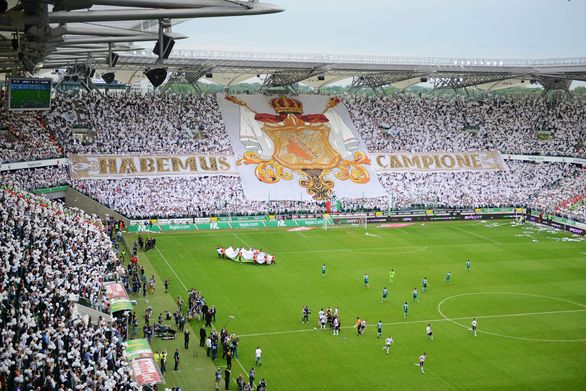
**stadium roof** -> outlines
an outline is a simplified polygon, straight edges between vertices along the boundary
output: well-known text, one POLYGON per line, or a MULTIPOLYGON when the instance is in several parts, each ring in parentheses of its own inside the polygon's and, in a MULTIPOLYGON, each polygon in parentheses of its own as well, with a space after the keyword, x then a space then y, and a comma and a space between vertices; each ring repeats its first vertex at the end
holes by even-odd
MULTIPOLYGON (((586 58, 536 59, 443 58, 439 57, 395 57, 383 56, 304 54, 214 51, 175 50, 164 64, 175 71, 176 80, 190 83, 207 75, 207 79, 222 85, 229 86, 260 75, 264 75, 262 91, 267 91, 274 87, 288 88, 298 82, 319 88, 343 79, 353 78, 353 86, 378 88, 387 85, 404 88, 428 79, 437 88, 459 88, 475 86, 487 89, 503 88, 524 82, 538 83, 549 89, 567 90, 572 80, 586 81, 586 58)), ((148 51, 129 51, 121 54, 119 62, 121 69, 136 71, 151 67, 158 58, 148 51)))
POLYGON ((18 0, 0 0, 0 73, 20 74, 34 73, 37 67, 52 68, 79 63, 91 66, 94 62, 105 61, 111 51, 118 53, 143 47, 145 41, 157 41, 161 32, 174 39, 181 39, 187 37, 172 32, 172 25, 191 18, 208 17, 253 15, 279 12, 283 10, 273 5, 256 1, 220 0, 18 0))

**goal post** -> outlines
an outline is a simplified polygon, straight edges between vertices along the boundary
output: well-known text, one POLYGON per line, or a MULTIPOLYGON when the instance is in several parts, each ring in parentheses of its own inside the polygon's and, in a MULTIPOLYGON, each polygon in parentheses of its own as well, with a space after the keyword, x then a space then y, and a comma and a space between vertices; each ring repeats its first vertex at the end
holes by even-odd
POLYGON ((366 214, 362 215, 354 214, 356 215, 336 215, 324 214, 323 219, 323 226, 324 230, 345 227, 357 227, 367 229, 368 222, 366 214))

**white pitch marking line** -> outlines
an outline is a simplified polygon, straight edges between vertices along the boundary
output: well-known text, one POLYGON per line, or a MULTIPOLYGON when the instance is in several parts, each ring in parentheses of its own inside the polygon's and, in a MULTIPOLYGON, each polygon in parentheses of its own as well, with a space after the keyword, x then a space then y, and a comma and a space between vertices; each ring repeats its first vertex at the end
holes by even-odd
POLYGON ((242 243, 246 245, 250 248, 254 247, 252 246, 248 243, 239 237, 237 234, 233 233, 232 235, 242 242, 242 243))
POLYGON ((306 239, 308 239, 310 238, 301 232, 297 231, 297 233, 306 239))
MULTIPOLYGON (((446 297, 439 304, 438 302, 437 310, 444 319, 456 325, 465 328, 469 327, 456 321, 461 318, 449 318, 442 312, 441 307, 443 303, 453 298, 472 295, 495 294, 499 294, 516 295, 542 298, 564 302, 576 305, 585 308, 578 310, 568 310, 552 311, 537 313, 508 314, 509 317, 516 316, 548 314, 563 313, 573 313, 586 311, 586 305, 581 303, 570 300, 537 294, 505 292, 469 292, 446 297)), ((512 339, 518 340, 540 342, 560 342, 564 343, 571 342, 579 342, 586 341, 586 338, 576 339, 544 339, 536 338, 518 337, 495 333, 488 331, 479 331, 482 333, 489 335, 512 339)), ((483 318, 495 317, 499 317, 494 315, 492 316, 486 316, 483 318)))
POLYGON ((379 238, 382 238, 382 236, 374 234, 371 234, 367 232, 366 231, 365 235, 368 236, 379 238))
MULTIPOLYGON (((461 320, 469 320, 475 317, 477 319, 502 318, 511 317, 534 316, 563 313, 569 313, 586 312, 586 309, 579 309, 575 310, 564 310, 556 311, 538 312, 522 313, 502 314, 478 316, 472 316, 453 318, 447 318, 406 321, 383 323, 384 326, 424 323, 431 323, 461 320)), ((262 336, 286 334, 300 333, 316 331, 315 329, 303 329, 299 330, 294 330, 260 333, 238 335, 240 337, 247 337, 262 336)), ((342 329, 349 329, 354 328, 354 326, 343 326, 342 329)), ((366 327, 374 327, 377 325, 370 324, 366 327)))
POLYGON ((236 357, 235 359, 236 361, 239 365, 242 370, 246 373, 247 371, 241 363, 236 357))
MULTIPOLYGON (((349 249, 321 249, 298 251, 281 251, 277 252, 281 255, 286 254, 320 253, 325 252, 323 253, 339 252, 363 250, 390 250, 395 251, 398 249, 411 249, 422 248, 418 245, 411 245, 409 246, 404 246, 382 247, 365 247, 349 249)), ((457 243, 459 244, 436 244, 425 246, 428 248, 451 247, 458 247, 479 245, 486 245, 486 243, 475 243, 463 244, 457 243)))
POLYGON ((177 278, 180 283, 187 292, 187 288, 186 286, 178 275, 170 264, 165 257, 157 247, 155 247, 157 251, 168 266, 173 273, 177 278))
POLYGON ((462 228, 458 227, 454 227, 457 229, 461 231, 472 235, 478 238, 497 244, 502 244, 501 242, 497 241, 480 234, 476 233, 471 230, 466 230, 462 228))

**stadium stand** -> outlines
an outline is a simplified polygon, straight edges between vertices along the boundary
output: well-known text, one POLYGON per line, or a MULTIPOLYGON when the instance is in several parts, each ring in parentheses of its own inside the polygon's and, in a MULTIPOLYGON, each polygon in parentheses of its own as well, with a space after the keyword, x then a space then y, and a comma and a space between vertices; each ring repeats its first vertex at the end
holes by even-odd
POLYGON ((49 167, 25 169, 0 172, 0 182, 5 185, 11 188, 25 190, 29 191, 42 188, 48 188, 63 185, 68 185, 70 182, 68 168, 63 166, 49 166, 49 167))
POLYGON ((544 100, 536 97, 516 98, 491 97, 475 100, 460 98, 449 99, 441 97, 420 97, 409 95, 393 95, 384 97, 346 96, 344 101, 355 124, 370 151, 454 151, 495 149, 503 153, 513 153, 576 156, 584 156, 584 137, 581 133, 583 124, 586 119, 586 104, 579 99, 560 101, 554 104, 549 104, 544 100), (544 140, 539 139, 537 131, 543 129, 551 133, 551 138, 544 140))
MULTIPOLYGON (((505 153, 516 153, 572 156, 585 157, 586 146, 581 126, 586 120, 586 105, 581 99, 565 100, 552 104, 538 98, 484 98, 480 100, 402 95, 375 97, 347 95, 344 100, 354 123, 370 151, 462 151, 495 149, 505 153), (546 139, 540 139, 537 132, 544 129, 551 135, 546 139)), ((154 97, 149 95, 128 94, 104 98, 96 95, 86 94, 81 97, 59 95, 53 103, 53 110, 45 117, 49 129, 67 153, 122 153, 126 152, 147 153, 231 153, 231 148, 219 111, 215 95, 206 93, 199 99, 193 96, 185 97, 172 94, 154 97), (81 142, 72 134, 80 107, 84 107, 95 135, 93 142, 81 142)), ((2 161, 32 160, 61 156, 60 150, 51 142, 51 134, 40 127, 37 115, 13 113, 3 115, 3 123, 18 136, 15 142, 3 141, 0 147, 2 161)))
POLYGON ((88 389, 127 390, 135 388, 129 368, 122 355, 126 330, 122 324, 101 319, 94 325, 73 312, 73 305, 80 297, 101 308, 106 300, 101 289, 101 282, 107 273, 118 269, 119 264, 108 236, 97 222, 83 212, 66 209, 61 205, 27 193, 0 189, 0 242, 2 267, 0 273, 1 291, 0 343, 3 349, 0 355, 0 389, 88 389))
POLYGON ((222 122, 215 95, 208 94, 199 99, 194 96, 181 96, 172 94, 160 96, 129 94, 105 98, 95 95, 85 94, 81 98, 61 95, 55 102, 55 107, 47 119, 49 126, 55 133, 67 152, 72 153, 124 153, 128 152, 143 153, 231 153, 231 147, 222 122), (75 112, 79 106, 85 107, 89 117, 89 122, 97 137, 93 143, 82 143, 73 136, 72 127, 76 117, 75 112))
POLYGON ((586 169, 582 169, 574 173, 577 175, 569 175, 562 178, 552 186, 539 193, 535 198, 530 201, 529 205, 537 209, 564 216, 581 221, 586 221, 586 169))
MULTIPOLYGON (((379 179, 389 195, 373 199, 341 199, 344 211, 385 210, 392 208, 407 208, 413 206, 475 207, 512 205, 523 206, 531 198, 562 178, 576 172, 576 168, 570 165, 558 163, 548 164, 539 164, 519 162, 509 162, 510 171, 483 173, 389 173, 379 174, 379 179)), ((305 213, 324 212, 324 204, 316 202, 285 201, 267 202, 246 200, 239 177, 211 177, 169 178, 73 181, 73 186, 91 197, 131 218, 164 217, 196 217, 209 216, 215 212, 230 214, 247 215, 272 213, 283 214, 300 212, 305 213), (200 195, 196 199, 192 194, 200 195), (225 192, 226 187, 232 192, 225 192)))
MULTIPOLYGON (((344 101, 355 125, 370 151, 468 151, 494 149, 507 153, 584 156, 585 144, 580 125, 586 121, 586 104, 579 99, 562 100, 554 104, 532 97, 470 99, 400 95, 377 97, 346 95, 344 101), (549 136, 543 139, 537 136, 540 129, 547 129, 549 136)), ((231 153, 231 147, 214 94, 205 94, 200 97, 168 94, 163 96, 129 94, 107 97, 89 94, 78 96, 59 94, 53 102, 53 110, 41 119, 36 115, 10 113, 3 117, 18 136, 17 141, 3 150, 3 159, 19 156, 34 158, 60 156, 50 138, 53 133, 67 153, 231 153), (95 139, 82 142, 74 136, 73 129, 81 123, 95 131, 95 139), (42 120, 48 124, 49 133, 38 125, 42 120)), ((555 198, 558 204, 579 193, 578 169, 573 165, 508 162, 509 171, 489 173, 381 173, 378 178, 390 195, 376 199, 358 200, 342 199, 342 205, 346 211, 410 207, 414 205, 464 207, 511 205, 527 205, 535 197, 534 207, 568 213, 573 217, 584 218, 579 204, 568 210, 552 203, 555 198), (558 197, 539 196, 550 192, 562 194, 558 197)), ((171 178, 72 181, 73 187, 131 218, 161 217, 207 216, 217 213, 244 214, 315 212, 323 211, 323 205, 315 202, 252 202, 245 199, 240 179, 236 177, 187 177, 171 178)), ((63 167, 40 168, 2 173, 2 182, 25 190, 71 183, 63 167)))
POLYGON ((5 129, 12 135, 12 140, 0 138, 0 162, 8 162, 38 160, 58 157, 63 156, 62 148, 50 132, 45 125, 44 120, 41 114, 24 112, 23 113, 9 112, 3 112, 0 121, 0 128, 5 129))

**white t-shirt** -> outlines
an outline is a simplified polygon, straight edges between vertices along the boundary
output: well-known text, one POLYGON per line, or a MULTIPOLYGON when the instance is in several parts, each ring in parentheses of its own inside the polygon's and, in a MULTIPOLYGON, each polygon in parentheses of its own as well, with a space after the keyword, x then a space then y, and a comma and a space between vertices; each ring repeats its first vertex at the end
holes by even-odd
POLYGON ((258 347, 255 351, 255 356, 256 358, 260 358, 262 353, 262 350, 259 348, 258 347))

